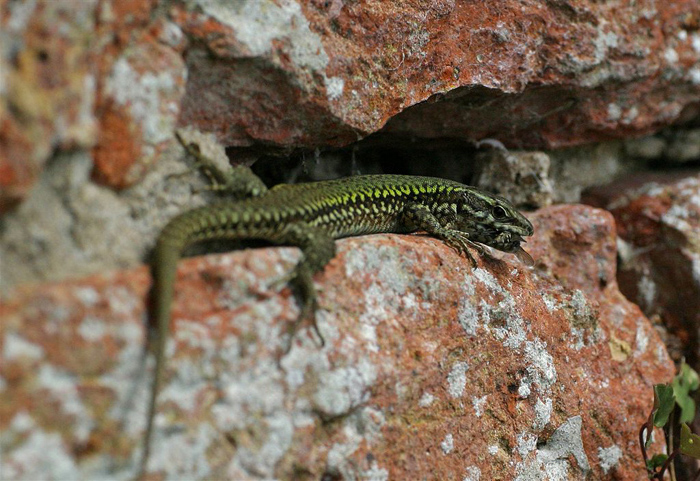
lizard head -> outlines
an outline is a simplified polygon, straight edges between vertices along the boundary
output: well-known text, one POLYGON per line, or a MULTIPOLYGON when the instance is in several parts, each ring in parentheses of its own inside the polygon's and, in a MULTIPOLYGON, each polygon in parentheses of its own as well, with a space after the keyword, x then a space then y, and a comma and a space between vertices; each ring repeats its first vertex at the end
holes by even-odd
POLYGON ((523 215, 507 200, 501 197, 481 191, 470 190, 463 192, 461 201, 457 206, 456 219, 454 223, 455 228, 469 233, 469 239, 471 240, 502 251, 515 254, 521 261, 528 265, 534 265, 532 257, 521 247, 521 242, 525 242, 524 237, 533 235, 534 229, 529 220, 523 215))

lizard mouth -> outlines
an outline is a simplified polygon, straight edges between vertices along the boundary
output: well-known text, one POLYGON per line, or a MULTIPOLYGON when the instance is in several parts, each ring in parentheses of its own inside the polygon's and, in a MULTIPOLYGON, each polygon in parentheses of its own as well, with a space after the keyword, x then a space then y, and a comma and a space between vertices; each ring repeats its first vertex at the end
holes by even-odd
POLYGON ((535 263, 534 260, 528 252, 521 247, 521 243, 525 243, 526 241, 521 235, 515 234, 511 234, 501 248, 501 250, 514 254, 519 260, 528 266, 532 267, 535 263))

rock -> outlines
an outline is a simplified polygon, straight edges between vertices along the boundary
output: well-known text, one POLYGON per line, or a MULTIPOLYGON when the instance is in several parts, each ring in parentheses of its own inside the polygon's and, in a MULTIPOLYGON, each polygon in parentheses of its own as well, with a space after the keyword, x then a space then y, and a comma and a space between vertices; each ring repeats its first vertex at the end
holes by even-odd
MULTIPOLYGON (((289 289, 279 282, 299 256, 291 247, 250 250, 185 260, 180 264, 164 387, 161 393, 149 473, 151 478, 299 479, 419 478, 454 479, 544 479, 545 473, 558 479, 644 479, 645 473, 636 435, 652 407, 652 384, 669 381, 675 370, 656 332, 641 312, 618 291, 615 276, 615 228, 611 214, 585 206, 557 206, 530 215, 537 233, 526 246, 538 264, 531 270, 506 253, 480 258, 477 269, 440 241, 424 236, 377 235, 338 241, 339 254, 316 279, 321 304, 316 319, 326 344, 321 348, 312 328, 302 324, 285 355, 287 330, 299 311, 289 289)), ((144 360, 144 301, 149 285, 147 270, 140 268, 18 289, 4 306, 0 328, 3 341, 0 411, 5 476, 9 478, 129 478, 134 476, 144 427, 151 363, 144 360)))
POLYGON ((591 0, 551 2, 508 0, 495 4, 451 1, 412 3, 250 0, 232 3, 193 0, 164 7, 149 0, 88 2, 11 2, 2 18, 0 113, 0 210, 6 210, 23 200, 54 153, 78 150, 92 154, 95 181, 119 190, 135 184, 167 151, 175 125, 195 125, 202 131, 215 133, 222 144, 254 152, 287 153, 295 150, 345 146, 379 130, 394 137, 416 139, 449 137, 469 141, 492 139, 513 148, 552 148, 644 134, 660 127, 699 115, 697 100, 700 91, 699 6, 697 1, 605 3, 591 0))
POLYGON ((480 188, 503 196, 519 207, 536 208, 552 205, 553 189, 549 178, 550 162, 549 156, 543 152, 508 151, 500 148, 495 150, 490 150, 479 154, 476 161, 480 168, 475 185, 480 188))
POLYGON ((676 132, 673 136, 667 149, 666 153, 667 159, 681 164, 694 161, 700 161, 700 129, 689 129, 676 132))
POLYGON ((646 160, 656 160, 662 157, 667 147, 667 141, 659 136, 649 136, 639 139, 630 139, 624 142, 625 152, 629 157, 646 160))
POLYGON ((672 164, 686 164, 700 160, 700 128, 669 128, 658 134, 640 139, 632 139, 625 141, 625 150, 627 155, 634 158, 657 161, 657 164, 661 161, 672 164))
POLYGON ((700 322, 700 175, 687 173, 660 174, 631 178, 624 182, 617 182, 594 190, 588 195, 587 202, 608 208, 615 217, 619 235, 625 249, 621 254, 618 276, 622 292, 631 300, 639 305, 648 317, 655 319, 665 328, 665 334, 672 353, 678 362, 684 356, 695 369, 700 356, 698 329, 700 322))

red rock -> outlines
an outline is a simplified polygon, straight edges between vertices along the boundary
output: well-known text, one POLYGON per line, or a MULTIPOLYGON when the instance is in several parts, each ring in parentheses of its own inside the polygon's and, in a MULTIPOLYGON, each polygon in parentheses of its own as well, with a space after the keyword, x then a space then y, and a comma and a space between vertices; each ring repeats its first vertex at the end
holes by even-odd
MULTIPOLYGON (((179 271, 165 386, 160 395, 150 477, 260 479, 388 477, 392 479, 541 479, 546 472, 561 479, 644 479, 645 473, 637 442, 637 432, 652 406, 652 384, 669 380, 674 369, 659 338, 639 309, 619 293, 615 278, 615 229, 610 214, 584 206, 559 206, 530 215, 538 235, 527 245, 538 265, 531 271, 506 253, 480 259, 478 269, 438 240, 422 236, 379 235, 338 241, 339 254, 316 279, 321 301, 316 320, 326 342, 321 348, 310 326, 303 325, 293 338, 291 351, 284 356, 285 332, 299 311, 289 289, 278 283, 299 256, 293 248, 251 250, 182 261, 179 271)), ((150 378, 143 366, 144 303, 150 279, 144 268, 18 290, 4 307, 0 326, 3 351, 0 429, 3 433, 5 474, 10 477, 65 478, 132 477, 145 421, 145 406, 150 378)))
POLYGON ((433 2, 253 1, 237 4, 203 1, 163 8, 153 1, 11 2, 0 19, 8 47, 0 55, 3 74, 0 98, 0 211, 24 198, 49 158, 57 151, 92 151, 95 159, 94 179, 116 189, 134 184, 163 152, 177 123, 216 133, 225 145, 277 152, 346 145, 377 131, 413 139, 449 137, 472 141, 489 138, 517 148, 549 148, 638 135, 697 116, 700 84, 700 34, 697 30, 700 6, 696 0, 680 0, 654 3, 632 2, 506 0, 498 3, 441 1, 433 2))
POLYGON ((680 117, 689 118, 698 114, 697 100, 700 89, 700 50, 694 47, 700 39, 691 22, 700 16, 700 6, 693 0, 653 4, 626 2, 611 4, 589 1, 545 3, 536 1, 508 1, 496 3, 446 1, 418 6, 409 2, 309 2, 300 7, 295 3, 252 2, 239 9, 203 4, 200 10, 177 11, 176 22, 196 40, 188 52, 189 90, 183 101, 182 123, 194 123, 203 131, 215 131, 226 145, 248 146, 262 140, 285 148, 342 145, 378 130, 414 138, 455 138, 475 140, 491 137, 520 148, 565 146, 649 132, 680 117))
POLYGON ((672 352, 678 361, 683 356, 695 367, 700 359, 700 348, 698 344, 698 327, 700 323, 700 175, 685 174, 660 174, 629 179, 596 189, 588 196, 588 200, 609 209, 615 217, 620 238, 625 242, 618 273, 621 290, 631 300, 639 305, 650 318, 658 319, 666 328, 667 342, 673 347, 672 352))
POLYGON ((0 54, 0 68, 3 72, 0 95, 0 213, 26 197, 46 162, 58 151, 89 152, 94 147, 95 179, 116 188, 128 186, 140 178, 150 163, 171 143, 184 89, 184 63, 182 57, 182 31, 161 15, 152 15, 155 2, 148 0, 134 0, 126 2, 80 1, 13 3, 2 14, 0 21, 6 47, 0 54))
POLYGON ((90 50, 84 41, 95 29, 91 2, 21 2, 2 6, 3 12, 0 27, 3 37, 3 48, 0 56, 0 155, 0 213, 20 201, 32 187, 45 162, 57 148, 68 149, 88 149, 94 142, 96 130, 92 111, 96 81, 90 70, 90 50))

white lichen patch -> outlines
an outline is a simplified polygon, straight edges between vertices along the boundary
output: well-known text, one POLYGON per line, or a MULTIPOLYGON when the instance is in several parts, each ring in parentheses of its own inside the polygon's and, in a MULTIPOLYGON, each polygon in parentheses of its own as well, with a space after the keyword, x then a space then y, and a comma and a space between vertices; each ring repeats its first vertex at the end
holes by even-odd
POLYGON ((124 318, 130 319, 135 317, 134 313, 141 305, 142 300, 134 295, 133 291, 124 286, 117 285, 106 290, 103 298, 107 300, 109 312, 124 318))
POLYGON ((169 401, 175 403, 181 409, 185 411, 193 411, 196 407, 197 400, 202 390, 207 386, 209 379, 216 378, 217 373, 213 363, 218 352, 216 340, 212 339, 209 330, 199 323, 180 320, 177 330, 167 344, 167 369, 173 371, 175 375, 170 380, 163 388, 159 396, 160 402, 169 401), (177 358, 173 359, 175 341, 197 350, 196 360, 190 357, 177 358))
POLYGON ((599 447, 598 450, 598 457, 600 462, 600 466, 605 475, 613 468, 617 465, 623 454, 621 448, 616 445, 613 445, 607 448, 599 447))
MULTIPOLYGON (((278 2, 270 0, 244 0, 232 4, 199 0, 197 1, 204 12, 231 28, 237 41, 243 46, 241 55, 250 56, 261 56, 270 58, 277 62, 280 55, 272 53, 281 46, 289 60, 303 73, 310 84, 314 76, 320 76, 328 83, 325 72, 329 59, 320 36, 313 31, 301 7, 297 2, 289 1, 278 2)), ((338 95, 338 85, 331 89, 326 90, 330 99, 332 94, 338 95)))
POLYGON ((480 325, 480 318, 479 311, 471 298, 467 297, 462 297, 461 296, 457 314, 457 319, 467 336, 475 336, 480 325))
POLYGON ((258 440, 259 446, 242 447, 236 454, 237 461, 249 472, 270 478, 274 477, 275 467, 292 445, 294 427, 289 415, 282 411, 265 417, 261 424, 264 429, 264 438, 258 440))
POLYGON ((692 68, 688 70, 688 76, 691 82, 695 85, 700 85, 700 68, 692 68))
POLYGON ((163 430, 156 430, 153 434, 152 447, 147 471, 166 472, 166 479, 205 479, 211 475, 211 469, 206 454, 208 448, 216 438, 217 432, 211 425, 203 423, 197 427, 196 433, 186 433, 180 430, 174 432, 170 431, 166 434, 163 430))
POLYGON ((472 397, 472 404, 475 414, 477 417, 481 417, 484 412, 484 408, 486 404, 487 398, 488 396, 484 395, 486 396, 478 397, 472 397))
POLYGON ((581 433, 582 424, 582 420, 580 416, 574 416, 565 421, 551 436, 544 447, 538 450, 537 456, 537 460, 544 465, 546 469, 549 464, 558 471, 557 466, 561 463, 569 464, 569 459, 572 455, 578 465, 578 469, 584 472, 590 471, 590 465, 584 449, 581 433))
POLYGON ((546 294, 542 296, 542 300, 545 306, 550 313, 552 313, 560 309, 560 305, 559 304, 555 298, 549 294, 546 294))
POLYGON ((115 334, 118 340, 122 341, 124 346, 119 353, 114 369, 103 374, 100 379, 102 385, 111 390, 111 394, 115 397, 109 412, 109 417, 120 424, 128 435, 134 438, 142 434, 146 423, 146 408, 150 384, 152 380, 151 374, 153 365, 153 359, 149 358, 147 364, 144 358, 143 344, 143 332, 136 324, 125 324, 118 329, 115 334), (138 381, 136 389, 134 387, 134 381, 138 381))
POLYGON ((49 364, 43 364, 39 370, 37 378, 38 385, 50 393, 50 397, 58 402, 62 413, 71 416, 73 419, 72 427, 74 436, 82 442, 87 441, 91 430, 94 424, 93 420, 82 401, 77 385, 79 380, 76 376, 64 371, 60 370, 49 364))
MULTIPOLYGON (((381 436, 382 427, 386 422, 381 412, 375 409, 365 407, 359 409, 343 420, 343 425, 341 431, 346 441, 342 443, 338 442, 334 443, 328 453, 326 461, 328 468, 341 474, 342 479, 366 479, 361 475, 367 471, 358 470, 357 463, 353 461, 352 455, 363 442, 372 442, 381 436)), ((381 476, 382 470, 377 470, 376 474, 381 476)))
POLYGON ((379 352, 379 344, 378 342, 376 326, 368 324, 363 324, 359 326, 359 334, 361 338, 365 341, 365 345, 368 351, 376 353, 379 352))
POLYGON ((519 433, 516 437, 517 444, 515 449, 522 458, 525 458, 528 454, 536 449, 537 442, 537 438, 534 434, 527 432, 522 432, 524 433, 519 433))
POLYGON ((584 293, 579 289, 575 289, 572 294, 570 304, 573 309, 574 316, 578 319, 583 319, 591 315, 591 308, 588 302, 584 293))
POLYGON ((436 398, 431 393, 427 392, 425 392, 421 397, 418 403, 420 407, 424 407, 422 408, 428 407, 434 402, 436 398))
POLYGON ((91 307, 95 306, 100 299, 99 293, 92 287, 87 286, 83 287, 77 287, 73 290, 74 296, 78 299, 83 303, 85 307, 91 307))
POLYGON ((107 325, 104 320, 90 316, 85 316, 78 327, 78 334, 82 336, 86 340, 92 342, 101 341, 107 333, 107 325))
POLYGON ((313 396, 314 406, 325 416, 334 417, 346 414, 352 409, 358 406, 367 400, 369 396, 369 389, 376 379, 377 373, 375 366, 368 359, 358 359, 355 365, 340 367, 324 373, 320 378, 317 390, 313 396))
POLYGON ((344 79, 340 77, 331 77, 329 78, 324 78, 324 81, 326 89, 326 94, 329 101, 337 100, 341 98, 344 90, 344 79))
MULTIPOLYGON (((218 373, 218 380, 224 388, 223 395, 212 408, 212 412, 217 423, 217 427, 223 431, 234 429, 243 429, 250 422, 253 417, 271 415, 277 411, 282 410, 284 406, 286 390, 281 380, 282 374, 274 360, 270 359, 264 360, 260 359, 254 366, 244 366, 239 363, 222 367, 222 371, 218 373)), ((181 389, 186 393, 193 388, 183 380, 181 389)), ((191 380, 194 386, 198 385, 198 380, 191 380)))
MULTIPOLYGON (((81 474, 75 462, 73 454, 69 452, 68 448, 59 434, 34 430, 21 445, 3 454, 2 467, 2 479, 19 479, 32 480, 47 479, 47 473, 51 473, 51 479, 82 479, 81 474)), ((8 433, 3 433, 1 439, 8 433)))
POLYGON ((14 34, 22 34, 32 18, 38 3, 38 0, 26 0, 28 1, 7 4, 8 14, 5 18, 5 28, 14 34))
MULTIPOLYGON (((294 343, 292 348, 281 360, 281 366, 285 374, 285 380, 288 387, 294 390, 302 386, 307 378, 307 374, 321 374, 327 371, 331 368, 326 349, 320 349, 315 345, 312 346, 307 343, 294 343)), ((344 340, 341 350, 348 352, 357 352, 357 341, 348 335, 344 340)), ((334 338, 327 336, 327 329, 324 329, 324 337, 329 345, 334 338)), ((320 322, 320 315, 324 313, 317 313, 317 322, 320 322)))
POLYGON ((664 57, 667 62, 671 64, 674 64, 678 62, 679 58, 678 52, 675 49, 671 48, 667 48, 664 52, 664 57))
MULTIPOLYGON (((347 278, 353 278, 361 274, 369 273, 370 284, 364 288, 362 293, 365 307, 360 317, 360 322, 374 325, 394 318, 390 305, 394 307, 396 299, 402 299, 408 291, 409 279, 415 278, 407 272, 409 264, 414 260, 412 255, 407 258, 400 257, 397 247, 380 245, 364 244, 358 248, 347 251, 345 257, 345 269, 347 278)), ((413 311, 409 310, 402 314, 409 317, 413 311)))
POLYGON ((694 32, 691 36, 691 44, 696 53, 700 54, 700 33, 694 32))
POLYGON ((320 36, 312 31, 310 25, 299 4, 290 1, 278 2, 267 0, 245 0, 237 3, 235 7, 222 3, 205 1, 199 2, 204 11, 232 28, 238 41, 246 46, 249 54, 260 56, 271 53, 276 42, 287 41, 291 61, 299 66, 320 71, 325 70, 329 60, 320 36))
POLYGON ((523 320, 517 308, 517 300, 505 289, 501 286, 493 275, 487 270, 476 268, 474 271, 474 277, 484 285, 494 298, 493 300, 489 300, 483 299, 480 305, 481 309, 479 315, 484 321, 484 323, 490 323, 493 319, 502 322, 506 321, 504 327, 498 327, 492 328, 494 334, 496 338, 503 342, 504 346, 511 348, 517 348, 526 340, 526 333, 523 320), (494 300, 500 298, 497 304, 494 300))
POLYGON ((546 350, 546 343, 538 339, 533 340, 525 343, 525 354, 528 364, 526 368, 529 375, 532 380, 539 385, 540 389, 547 389, 555 383, 557 378, 556 370, 554 366, 552 357, 546 350))
POLYGON ((499 295, 503 295, 508 294, 503 288, 498 282, 491 272, 485 269, 479 268, 475 268, 473 271, 473 276, 487 288, 492 294, 499 295))
POLYGON ((21 433, 28 431, 36 426, 35 422, 29 413, 25 411, 21 411, 15 415, 10 423, 10 430, 21 433))
POLYGON ((448 433, 440 444, 441 449, 445 455, 449 454, 454 448, 454 442, 453 437, 451 433, 448 433))
POLYGON ((573 344, 570 346, 576 351, 580 351, 585 345, 584 339, 585 337, 585 332, 582 328, 571 327, 571 336, 573 340, 573 344))
MULTIPOLYGON (((282 380, 289 379, 274 359, 260 358, 246 351, 246 356, 241 357, 240 345, 232 345, 228 354, 218 358, 221 367, 215 375, 220 385, 224 386, 223 394, 210 409, 215 427, 215 433, 228 433, 235 438, 242 436, 247 440, 241 443, 229 465, 229 472, 247 476, 254 474, 258 477, 269 478, 274 477, 274 469, 279 461, 290 449, 295 428, 304 425, 312 425, 314 420, 310 418, 311 404, 304 398, 297 399, 294 410, 289 409, 290 392, 282 380)), ((229 337, 224 343, 229 345, 233 342, 229 337)), ((302 348, 295 348, 289 353, 298 352, 302 348)), ((202 445, 210 442, 203 439, 202 445)), ((291 375, 292 380, 299 376, 291 375)))
MULTIPOLYGON (((150 144, 156 144, 170 139, 177 120, 177 111, 171 111, 163 108, 164 97, 173 97, 175 90, 179 89, 177 80, 173 76, 172 70, 164 70, 158 73, 150 72, 141 73, 131 66, 128 58, 122 57, 115 61, 106 83, 106 91, 118 104, 127 107, 133 119, 141 125, 144 140, 150 144)), ((145 151, 147 155, 155 152, 145 151)))
POLYGON ((550 421, 552 412, 552 399, 548 398, 544 399, 544 403, 539 397, 536 401, 534 409, 535 411, 535 418, 533 421, 533 429, 538 432, 543 430, 550 421))
POLYGON ((572 478, 573 472, 582 473, 573 479, 584 478, 591 468, 584 450, 581 435, 581 419, 579 415, 569 419, 556 430, 549 439, 544 447, 537 450, 535 457, 529 457, 516 465, 517 481, 531 481, 545 479, 552 481, 566 481, 572 478), (577 463, 572 465, 572 457, 577 463))
POLYGON ((640 277, 637 283, 637 287, 639 295, 642 301, 644 307, 648 309, 653 306, 656 299, 657 292, 656 289, 656 284, 649 274, 645 273, 640 276, 640 277))
POLYGON ((663 224, 683 234, 690 239, 697 238, 698 215, 700 214, 700 179, 692 177, 675 184, 679 193, 679 197, 669 209, 669 210, 662 215, 661 220, 663 224))
POLYGON ((519 386, 517 391, 519 397, 524 399, 529 397, 531 393, 531 386, 532 382, 531 379, 527 378, 523 378, 519 386))
POLYGON ((700 256, 696 255, 695 255, 692 260, 692 276, 694 281, 697 286, 700 286, 700 256))
MULTIPOLYGON (((527 376, 521 380, 518 392, 520 397, 527 398, 531 393, 533 387, 546 393, 556 381, 557 376, 552 357, 547 350, 547 344, 537 337, 530 335, 528 326, 522 317, 518 308, 519 303, 510 292, 500 285, 494 276, 486 270, 477 268, 473 272, 473 277, 486 288, 490 296, 481 299, 477 307, 471 300, 463 301, 458 310, 458 320, 468 335, 475 335, 477 327, 481 325, 506 347, 515 350, 518 356, 524 360, 527 376)), ((581 291, 574 291, 571 303, 576 314, 580 316, 590 316, 590 307, 581 291)), ((468 290, 475 292, 475 288, 468 286, 468 290)), ((548 310, 552 310, 555 306, 549 305, 548 310)))
POLYGON ((379 467, 378 463, 375 461, 373 461, 370 468, 361 472, 360 475, 360 479, 370 481, 389 481, 389 474, 388 470, 379 467))
POLYGON ((468 363, 459 361, 453 364, 453 365, 447 377, 448 387, 448 392, 452 398, 458 398, 463 396, 466 385, 466 372, 468 368, 468 363))
POLYGON ((649 343, 649 335, 646 329, 641 325, 639 325, 636 330, 635 343, 635 356, 643 355, 646 351, 649 343))
POLYGON ((610 103, 609 105, 608 103, 608 120, 613 121, 613 122, 617 121, 621 118, 622 114, 622 109, 619 105, 614 103, 610 103))
POLYGON ((3 361, 18 361, 23 360, 34 361, 43 359, 45 355, 45 351, 40 345, 33 343, 18 335, 12 332, 6 332, 3 344, 2 357, 3 361))
POLYGON ((462 481, 480 481, 481 477, 481 469, 476 466, 470 466, 466 468, 466 472, 465 476, 462 481))

